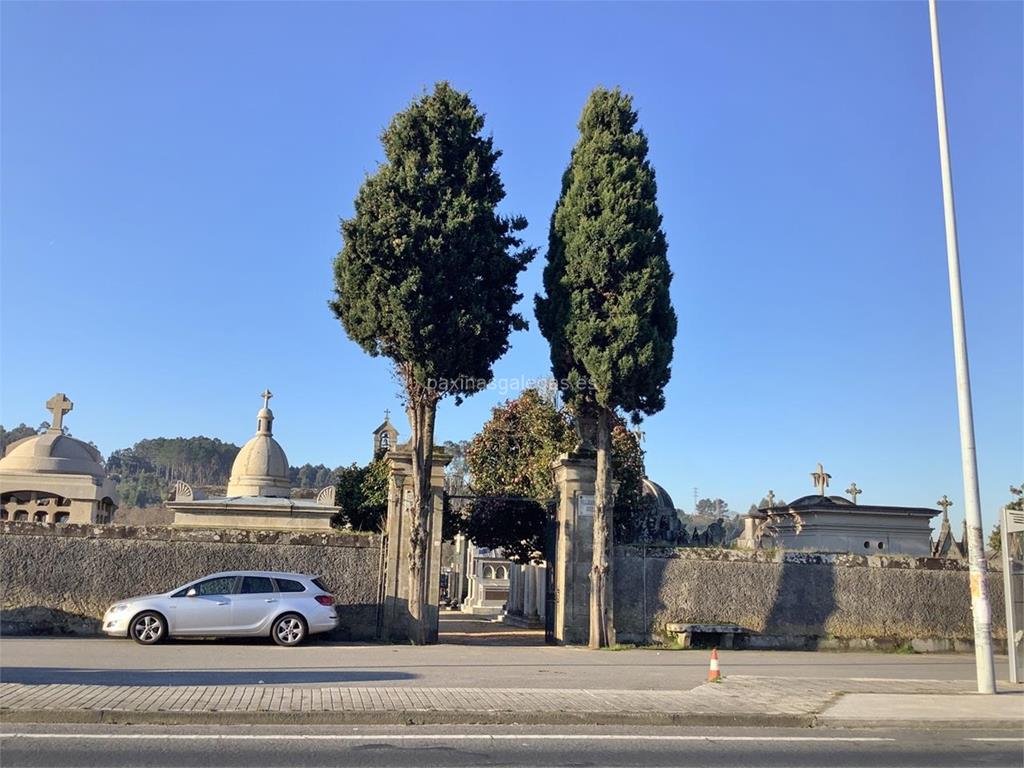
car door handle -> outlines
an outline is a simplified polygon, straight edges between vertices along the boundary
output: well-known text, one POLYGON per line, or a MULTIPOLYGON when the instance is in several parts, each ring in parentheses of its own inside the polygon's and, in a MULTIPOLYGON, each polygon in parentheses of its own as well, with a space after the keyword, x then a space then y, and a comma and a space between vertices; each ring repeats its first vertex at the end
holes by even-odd
POLYGON ((219 605, 228 605, 228 601, 217 601, 216 604, 219 605))
POLYGON ((268 603, 275 603, 278 601, 275 599, 265 599, 265 602, 268 603))

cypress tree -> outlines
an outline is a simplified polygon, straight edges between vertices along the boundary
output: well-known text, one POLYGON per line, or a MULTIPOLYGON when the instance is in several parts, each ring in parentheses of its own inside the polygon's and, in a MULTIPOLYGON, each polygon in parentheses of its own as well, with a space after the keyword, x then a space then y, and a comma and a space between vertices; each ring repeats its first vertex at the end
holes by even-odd
POLYGON ((567 401, 579 417, 596 419, 597 466, 590 610, 590 646, 596 648, 614 644, 611 568, 612 561, 611 432, 617 413, 627 413, 635 423, 664 408, 664 389, 670 377, 677 320, 668 295, 672 276, 667 259, 667 245, 656 200, 655 173, 647 158, 648 140, 638 126, 630 95, 598 87, 590 96, 579 122, 580 135, 562 179, 562 190, 551 219, 544 283, 545 296, 536 296, 536 314, 542 333, 550 344, 553 371, 567 401))
POLYGON ((431 499, 429 489, 437 403, 447 395, 458 401, 486 387, 493 377, 492 364, 508 350, 510 332, 528 327, 523 317, 512 310, 521 296, 516 290, 517 277, 536 253, 516 235, 527 226, 524 218, 500 216, 495 209, 506 194, 495 165, 501 154, 483 133, 484 118, 467 95, 442 82, 394 118, 382 136, 386 160, 362 185, 355 200, 355 216, 341 222, 343 246, 334 263, 336 298, 329 305, 349 336, 370 355, 390 358, 402 383, 411 431, 414 524, 411 533, 409 608, 418 642, 427 639, 425 564, 430 532, 431 499))

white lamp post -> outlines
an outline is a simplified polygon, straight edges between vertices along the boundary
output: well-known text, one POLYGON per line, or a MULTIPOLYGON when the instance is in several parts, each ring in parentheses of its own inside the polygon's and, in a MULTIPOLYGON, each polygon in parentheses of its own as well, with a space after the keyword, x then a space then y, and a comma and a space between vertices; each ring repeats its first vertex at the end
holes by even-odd
POLYGON ((991 634, 991 613, 987 583, 987 566, 983 542, 971 393, 955 214, 937 19, 936 0, 929 0, 931 39, 944 209, 956 376, 969 564, 978 693, 995 693, 995 680, 991 634))

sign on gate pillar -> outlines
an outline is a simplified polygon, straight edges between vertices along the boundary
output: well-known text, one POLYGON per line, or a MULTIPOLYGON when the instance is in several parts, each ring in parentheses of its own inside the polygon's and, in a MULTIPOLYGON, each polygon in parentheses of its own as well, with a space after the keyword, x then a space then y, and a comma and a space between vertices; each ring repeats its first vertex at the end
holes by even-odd
POLYGON ((590 572, 593 548, 594 497, 596 476, 596 455, 591 450, 562 454, 554 463, 556 494, 555 516, 557 528, 554 557, 548 562, 548 567, 555 569, 552 581, 555 591, 554 601, 553 634, 555 642, 562 644, 587 644, 589 635, 590 572))
MULTIPOLYGON (((396 641, 406 641, 414 638, 408 605, 410 584, 409 561, 412 546, 411 537, 414 520, 412 476, 412 452, 405 446, 390 449, 385 457, 389 467, 389 495, 386 528, 386 547, 380 608, 379 631, 381 638, 396 641)), ((428 543, 423 577, 427 582, 425 613, 427 626, 426 643, 437 643, 440 595, 441 546, 443 507, 444 469, 451 460, 450 456, 436 452, 432 461, 430 484, 432 512, 428 519, 426 535, 428 543)))

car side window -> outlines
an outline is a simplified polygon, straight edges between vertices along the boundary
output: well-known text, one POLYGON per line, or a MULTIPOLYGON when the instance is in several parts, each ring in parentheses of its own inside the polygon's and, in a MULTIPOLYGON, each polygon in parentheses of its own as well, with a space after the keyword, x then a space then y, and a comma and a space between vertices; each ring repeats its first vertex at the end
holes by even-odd
POLYGON ((280 579, 276 579, 279 592, 302 592, 306 591, 305 585, 297 581, 286 579, 280 579))
POLYGON ((270 578, 264 577, 245 576, 242 580, 240 594, 254 594, 271 593, 275 592, 273 583, 270 578))
POLYGON ((219 577, 203 581, 194 585, 198 596, 226 595, 232 593, 235 580, 233 575, 228 577, 219 577))

